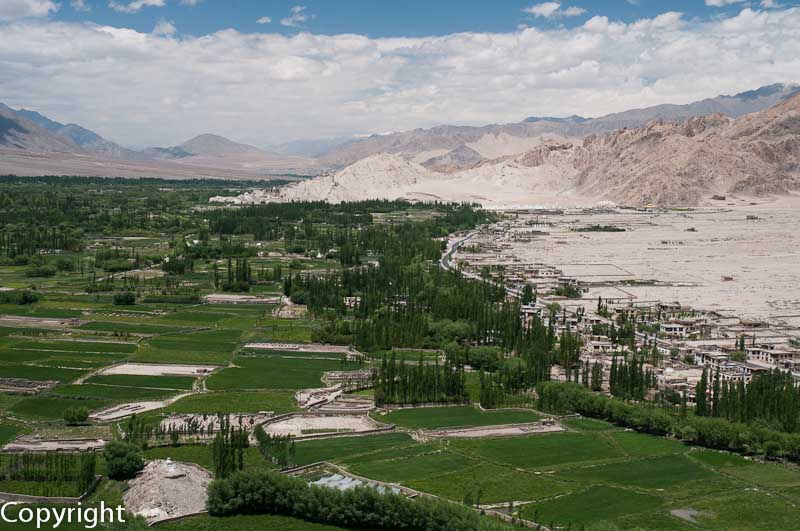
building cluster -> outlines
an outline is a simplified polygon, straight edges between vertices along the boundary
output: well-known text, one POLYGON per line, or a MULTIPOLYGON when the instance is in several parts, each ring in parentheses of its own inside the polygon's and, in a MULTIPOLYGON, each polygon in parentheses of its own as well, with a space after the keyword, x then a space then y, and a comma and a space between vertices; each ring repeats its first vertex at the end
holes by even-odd
POLYGON ((549 318, 553 317, 552 325, 558 335, 568 332, 581 335, 582 343, 581 361, 601 364, 607 381, 614 355, 635 350, 644 353, 647 367, 655 372, 659 389, 686 392, 691 400, 704 369, 719 374, 721 380, 749 383, 756 374, 776 369, 791 373, 800 385, 800 329, 780 322, 749 321, 730 314, 700 310, 675 302, 634 300, 630 297, 589 300, 585 295, 586 287, 599 288, 616 285, 612 279, 585 284, 553 265, 524 262, 515 254, 515 243, 531 241, 553 229, 548 224, 529 220, 523 228, 519 222, 504 221, 484 228, 464 240, 450 263, 468 277, 504 283, 511 297, 522 299, 525 286, 531 286, 536 294, 535 300, 521 306, 521 315, 524 325, 538 319, 550 327, 549 318), (557 288, 577 288, 582 298, 559 296, 568 290, 557 288), (560 307, 556 315, 551 314, 554 302, 560 307))

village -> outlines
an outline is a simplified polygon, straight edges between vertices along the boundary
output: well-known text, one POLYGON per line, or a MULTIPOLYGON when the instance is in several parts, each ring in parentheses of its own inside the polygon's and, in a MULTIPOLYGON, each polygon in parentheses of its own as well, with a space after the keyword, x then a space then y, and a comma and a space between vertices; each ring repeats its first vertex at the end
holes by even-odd
MULTIPOLYGON (((526 325, 537 319, 553 327, 559 337, 566 333, 579 335, 581 343, 580 363, 600 364, 603 370, 603 388, 606 392, 614 358, 621 358, 631 351, 646 353, 645 369, 656 374, 657 387, 649 392, 651 397, 660 391, 674 392, 695 403, 695 390, 705 370, 722 381, 748 384, 755 375, 778 369, 791 374, 795 382, 800 382, 800 315, 747 315, 747 308, 710 309, 673 300, 647 299, 648 293, 673 287, 672 294, 681 289, 695 301, 706 288, 693 280, 638 278, 618 263, 582 263, 573 255, 568 265, 562 265, 548 250, 567 248, 577 239, 627 239, 631 232, 654 226, 664 227, 664 218, 671 215, 649 207, 632 210, 609 208, 577 209, 572 211, 554 210, 512 211, 501 221, 451 238, 441 266, 456 268, 468 277, 504 284, 510 296, 521 300, 521 318, 526 325)), ((569 376, 562 367, 553 366, 553 379, 567 380, 569 376)), ((684 246, 685 241, 657 240, 657 245, 684 246)), ((720 283, 731 289, 733 278, 720 275, 720 283)), ((737 214, 746 222, 759 218, 751 214, 737 214)), ((698 230, 690 228, 677 230, 694 235, 698 230)), ((712 287, 706 290, 714 301, 714 291, 712 287)))

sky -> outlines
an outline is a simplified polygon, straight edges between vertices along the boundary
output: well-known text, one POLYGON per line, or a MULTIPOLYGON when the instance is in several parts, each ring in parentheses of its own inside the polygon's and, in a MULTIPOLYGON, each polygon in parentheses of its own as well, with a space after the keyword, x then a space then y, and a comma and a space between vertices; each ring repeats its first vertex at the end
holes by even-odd
POLYGON ((467 0, 0 0, 0 103, 36 110, 57 121, 78 123, 125 145, 135 147, 174 145, 206 131, 262 147, 298 139, 317 139, 388 132, 446 124, 475 125, 519 121, 528 116, 595 116, 659 103, 685 103, 720 94, 730 94, 777 82, 800 82, 800 2, 784 0, 585 0, 559 1, 467 0))

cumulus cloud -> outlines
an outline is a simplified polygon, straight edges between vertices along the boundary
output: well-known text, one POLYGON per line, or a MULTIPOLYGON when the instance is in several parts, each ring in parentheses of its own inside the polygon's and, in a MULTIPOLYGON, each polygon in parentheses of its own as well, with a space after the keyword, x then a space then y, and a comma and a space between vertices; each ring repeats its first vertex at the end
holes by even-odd
POLYGON ((91 8, 86 2, 86 0, 71 0, 70 4, 73 10, 79 12, 87 12, 91 10, 91 8))
POLYGON ((518 121, 528 115, 597 115, 667 102, 685 103, 720 94, 730 94, 772 83, 800 81, 800 8, 774 10, 745 9, 735 15, 725 15, 703 22, 673 12, 627 24, 597 16, 574 28, 526 28, 508 33, 461 33, 436 37, 376 39, 353 34, 337 35, 244 33, 230 29, 202 36, 156 35, 123 28, 32 19, 0 24, 0 93, 5 104, 35 109, 62 122, 75 122, 130 146, 174 145, 207 130, 260 146, 301 138, 319 138, 448 124, 480 124, 518 121))
POLYGON ((59 5, 51 0, 2 0, 0 3, 0 21, 7 21, 32 17, 44 17, 58 10, 59 5))
POLYGON ((114 0, 109 0, 108 4, 110 8, 116 11, 130 14, 137 13, 145 7, 165 7, 165 0, 133 0, 128 3, 121 3, 114 0))
POLYGON ((270 17, 266 16, 263 16, 256 20, 256 22, 259 24, 268 24, 272 22, 272 20, 270 17))
POLYGON ((705 0, 705 5, 712 7, 723 7, 725 6, 743 2, 746 0, 705 0))
POLYGON ((289 27, 296 27, 301 25, 308 21, 309 17, 306 11, 306 7, 298 5, 291 8, 290 11, 290 15, 280 21, 281 25, 289 27))
POLYGON ((561 17, 572 17, 584 14, 586 10, 576 6, 571 6, 564 9, 561 8, 561 3, 559 2, 550 1, 537 4, 527 8, 523 9, 523 11, 536 17, 548 18, 561 17))

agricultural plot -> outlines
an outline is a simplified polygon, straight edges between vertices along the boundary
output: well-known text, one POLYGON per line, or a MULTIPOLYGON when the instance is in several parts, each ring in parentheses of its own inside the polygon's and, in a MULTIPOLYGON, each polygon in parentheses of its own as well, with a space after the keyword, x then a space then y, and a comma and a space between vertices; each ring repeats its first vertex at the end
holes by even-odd
POLYGON ((662 507, 663 502, 658 496, 640 493, 630 490, 605 486, 592 486, 583 490, 543 502, 527 505, 521 510, 521 515, 525 518, 548 524, 554 522, 561 524, 584 524, 600 521, 612 521, 623 516, 639 513, 654 512, 662 507))
POLYGON ((272 411, 278 414, 292 412, 298 409, 294 400, 294 392, 290 390, 263 390, 261 391, 231 392, 212 392, 192 395, 181 398, 173 403, 163 410, 164 413, 173 413, 178 414, 255 413, 263 411, 272 411))
POLYGON ((66 383, 73 381, 86 373, 86 370, 56 367, 22 364, 6 364, 0 366, 0 378, 17 378, 36 381, 47 381, 51 380, 66 383))
POLYGON ((302 441, 297 443, 295 459, 297 465, 304 465, 322 461, 335 461, 341 458, 367 458, 368 454, 380 451, 397 451, 406 447, 417 448, 417 444, 409 435, 402 433, 391 433, 360 437, 344 437, 332 439, 302 441))
POLYGON ((239 330, 222 329, 156 337, 148 340, 138 351, 132 359, 139 362, 154 363, 180 363, 223 364, 229 361, 238 345, 241 334, 239 330))
POLYGON ((61 397, 50 397, 42 396, 36 397, 24 398, 12 405, 8 411, 9 415, 29 420, 62 420, 65 410, 72 408, 76 408, 85 407, 91 411, 109 405, 109 401, 95 398, 91 399, 73 399, 61 397))
POLYGON ((220 529, 229 529, 239 531, 348 531, 342 528, 308 522, 288 517, 272 515, 246 515, 248 516, 222 517, 199 516, 161 524, 157 527, 166 531, 214 531, 220 529))
POLYGON ((136 343, 126 342, 86 341, 75 341, 71 340, 55 341, 38 341, 22 339, 14 340, 10 346, 17 349, 24 350, 57 352, 100 353, 112 353, 131 354, 135 352, 138 346, 136 343))
POLYGON ((99 384, 109 386, 117 386, 179 390, 191 390, 196 379, 194 377, 172 376, 154 376, 140 375, 118 374, 101 374, 87 379, 85 383, 94 384, 99 384))
POLYGON ((320 326, 317 321, 306 319, 286 319, 274 317, 269 317, 259 321, 256 326, 253 341, 259 342, 264 341, 279 342, 310 343, 312 340, 312 332, 320 326))
POLYGON ((156 389, 144 387, 126 386, 99 385, 91 383, 85 383, 80 385, 72 385, 60 386, 52 390, 49 394, 49 396, 55 395, 67 397, 95 399, 106 400, 110 402, 121 402, 147 400, 157 400, 164 399, 179 393, 179 391, 174 389, 156 389))
POLYGON ((506 424, 528 423, 540 420, 540 416, 529 410, 496 410, 484 412, 473 406, 464 406, 460 407, 431 407, 400 409, 392 411, 387 414, 377 414, 373 416, 382 422, 413 429, 432 429, 456 427, 488 426, 506 424))
POLYGON ((288 359, 277 357, 260 357, 240 357, 235 360, 236 367, 226 368, 210 376, 207 381, 207 388, 214 390, 280 389, 297 389, 322 387, 321 377, 325 371, 342 370, 341 362, 337 361, 321 359, 288 359))
POLYGON ((586 434, 557 433, 524 437, 471 440, 453 440, 450 446, 470 456, 523 469, 551 468, 557 465, 606 460, 625 457, 624 453, 605 437, 586 434))
POLYGON ((92 321, 78 327, 82 330, 97 332, 117 332, 126 334, 149 335, 157 335, 169 333, 177 333, 191 331, 192 327, 186 327, 166 325, 143 323, 113 322, 111 321, 92 321))

